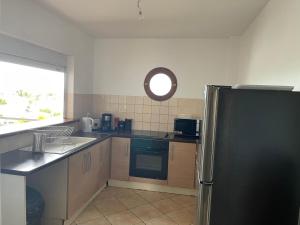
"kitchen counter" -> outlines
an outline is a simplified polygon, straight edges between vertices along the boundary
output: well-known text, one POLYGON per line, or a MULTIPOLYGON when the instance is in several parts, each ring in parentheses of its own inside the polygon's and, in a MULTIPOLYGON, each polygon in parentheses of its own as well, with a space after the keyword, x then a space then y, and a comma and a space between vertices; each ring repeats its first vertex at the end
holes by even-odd
POLYGON ((199 143, 199 139, 193 139, 187 138, 177 137, 172 133, 149 131, 143 131, 136 130, 129 132, 97 132, 97 131, 89 133, 77 132, 72 136, 88 137, 92 137, 97 139, 88 143, 63 154, 43 153, 34 153, 26 151, 16 150, 8 152, 1 154, 1 173, 7 174, 25 176, 29 175, 42 169, 52 165, 55 163, 81 151, 92 145, 103 141, 108 138, 114 137, 135 138, 144 138, 163 139, 171 141, 179 142, 192 143, 199 143))
POLYGON ((198 143, 201 141, 200 140, 196 138, 191 138, 174 136, 176 134, 169 132, 151 131, 143 130, 133 130, 129 132, 123 131, 116 131, 106 132, 98 131, 94 131, 91 133, 78 132, 76 136, 89 137, 97 137, 97 134, 108 134, 112 136, 110 137, 115 137, 134 138, 145 138, 158 139, 162 139, 177 142, 194 143, 198 143))

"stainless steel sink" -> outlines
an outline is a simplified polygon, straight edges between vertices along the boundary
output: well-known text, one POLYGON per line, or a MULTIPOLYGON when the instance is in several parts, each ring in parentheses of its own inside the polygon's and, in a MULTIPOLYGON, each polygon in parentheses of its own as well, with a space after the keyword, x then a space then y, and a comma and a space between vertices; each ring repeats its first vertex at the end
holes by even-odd
MULTIPOLYGON (((49 138, 46 142, 44 152, 48 153, 59 154, 63 154, 81 146, 82 146, 96 140, 96 138, 80 137, 75 137, 71 136, 73 137, 61 137, 49 138)), ((26 147, 18 150, 28 151, 32 151, 32 146, 28 146, 30 147, 26 147)))

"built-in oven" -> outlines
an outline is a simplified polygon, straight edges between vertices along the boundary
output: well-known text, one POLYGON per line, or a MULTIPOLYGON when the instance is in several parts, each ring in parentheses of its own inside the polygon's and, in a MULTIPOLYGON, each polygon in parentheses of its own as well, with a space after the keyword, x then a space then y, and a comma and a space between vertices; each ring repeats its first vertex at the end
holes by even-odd
POLYGON ((168 168, 168 159, 169 141, 167 140, 156 139, 146 138, 131 138, 130 165, 130 176, 137 177, 148 178, 162 180, 167 180, 168 168))

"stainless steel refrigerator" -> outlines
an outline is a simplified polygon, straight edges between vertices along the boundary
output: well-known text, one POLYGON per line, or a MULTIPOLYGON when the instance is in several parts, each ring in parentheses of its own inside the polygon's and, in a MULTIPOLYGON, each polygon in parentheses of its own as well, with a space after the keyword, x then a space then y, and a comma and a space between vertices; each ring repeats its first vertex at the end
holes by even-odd
POLYGON ((207 86, 205 97, 206 102, 202 136, 202 146, 197 161, 198 175, 197 179, 199 189, 196 225, 299 225, 300 189, 300 92, 293 92, 284 87, 280 87, 275 90, 269 87, 265 89, 258 87, 246 87, 207 86))

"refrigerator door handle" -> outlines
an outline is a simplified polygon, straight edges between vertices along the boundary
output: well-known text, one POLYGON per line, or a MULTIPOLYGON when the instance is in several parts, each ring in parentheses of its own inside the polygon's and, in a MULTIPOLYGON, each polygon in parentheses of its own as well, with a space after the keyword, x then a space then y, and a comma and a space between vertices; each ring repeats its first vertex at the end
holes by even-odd
POLYGON ((196 225, 209 225, 210 223, 210 215, 211 199, 212 189, 212 185, 208 185, 200 184, 199 188, 198 199, 197 216, 197 220, 196 225))
POLYGON ((213 185, 213 182, 210 182, 200 181, 200 184, 204 185, 209 186, 213 185))
POLYGON ((202 145, 200 157, 200 163, 199 172, 201 181, 213 181, 213 171, 214 157, 216 137, 218 110, 219 97, 219 93, 220 87, 216 86, 211 86, 206 86, 205 99, 205 106, 203 126, 202 141, 202 145))
POLYGON ((198 159, 200 163, 198 167, 198 182, 199 186, 198 195, 197 220, 196 225, 209 225, 210 223, 211 202, 213 179, 213 174, 214 156, 216 137, 217 121, 218 109, 219 97, 219 93, 220 87, 208 85, 205 91, 205 106, 203 126, 202 141, 202 145, 200 149, 200 153, 198 159))

